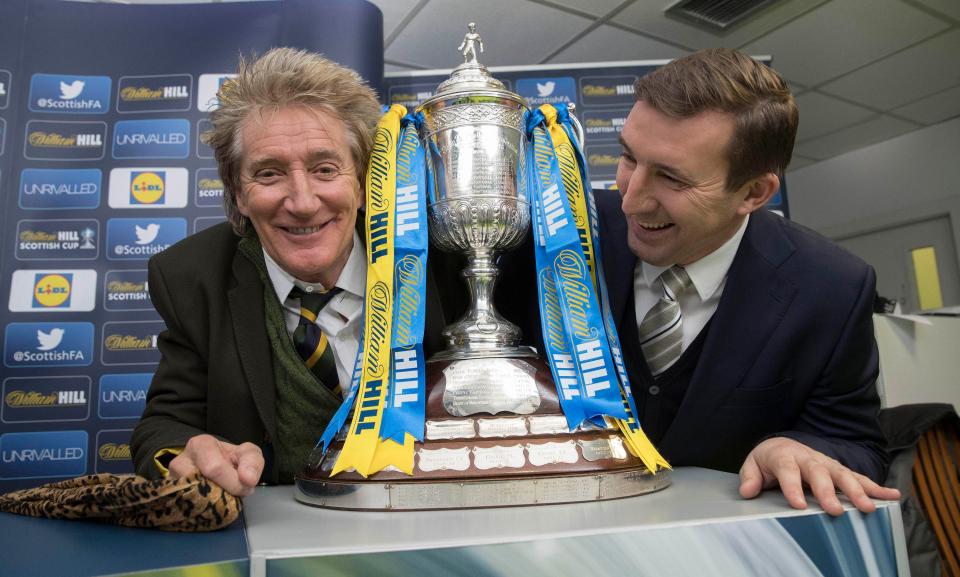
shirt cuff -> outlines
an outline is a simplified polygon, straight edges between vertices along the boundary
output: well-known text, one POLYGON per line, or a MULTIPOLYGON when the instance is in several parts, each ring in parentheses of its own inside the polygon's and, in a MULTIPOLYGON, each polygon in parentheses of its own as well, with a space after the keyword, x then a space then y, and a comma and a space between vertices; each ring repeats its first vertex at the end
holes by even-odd
POLYGON ((182 452, 183 448, 181 446, 176 448, 165 448, 156 452, 154 456, 154 464, 161 473, 165 479, 169 474, 169 463, 178 455, 182 452))

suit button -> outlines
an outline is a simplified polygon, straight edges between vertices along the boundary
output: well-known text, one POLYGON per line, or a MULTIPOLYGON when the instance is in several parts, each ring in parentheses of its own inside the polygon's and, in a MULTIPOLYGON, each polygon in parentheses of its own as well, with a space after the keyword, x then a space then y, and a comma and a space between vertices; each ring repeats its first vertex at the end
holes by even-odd
POLYGON ((654 396, 658 395, 660 391, 660 387, 656 385, 652 385, 654 386, 649 387, 648 392, 649 394, 654 396))

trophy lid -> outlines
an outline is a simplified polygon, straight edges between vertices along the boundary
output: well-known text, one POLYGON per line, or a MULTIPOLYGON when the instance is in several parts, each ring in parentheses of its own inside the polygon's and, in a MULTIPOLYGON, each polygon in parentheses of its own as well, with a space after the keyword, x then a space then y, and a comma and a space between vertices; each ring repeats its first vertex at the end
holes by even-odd
POLYGON ((446 99, 454 95, 481 93, 488 95, 493 94, 506 97, 523 102, 520 96, 508 90, 502 82, 491 75, 485 66, 477 61, 477 52, 483 52, 483 42, 476 30, 476 24, 471 22, 468 26, 468 31, 458 49, 464 57, 464 62, 455 68, 449 77, 438 86, 433 97, 423 102, 421 107, 425 107, 434 102, 446 99))

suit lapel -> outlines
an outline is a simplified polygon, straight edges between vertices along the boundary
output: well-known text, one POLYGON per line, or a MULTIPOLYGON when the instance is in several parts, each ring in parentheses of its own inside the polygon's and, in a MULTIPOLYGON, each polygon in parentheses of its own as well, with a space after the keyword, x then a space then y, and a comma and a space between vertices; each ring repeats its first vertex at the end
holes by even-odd
POLYGON ((796 287, 779 272, 779 267, 795 249, 779 228, 778 217, 762 210, 752 215, 736 256, 730 268, 719 305, 711 320, 709 333, 687 392, 674 421, 666 433, 660 445, 676 459, 687 449, 687 440, 694 437, 696 429, 709 419, 711 414, 721 406, 727 397, 741 382, 760 354, 769 337, 782 320, 796 293, 796 287))
POLYGON ((234 256, 233 271, 237 284, 228 290, 227 296, 231 313, 236 343, 242 368, 251 389, 251 393, 260 416, 271 438, 276 438, 274 377, 272 370, 272 359, 268 356, 264 357, 264 351, 270 351, 271 347, 265 329, 266 325, 264 306, 264 286, 254 265, 238 251, 234 256))

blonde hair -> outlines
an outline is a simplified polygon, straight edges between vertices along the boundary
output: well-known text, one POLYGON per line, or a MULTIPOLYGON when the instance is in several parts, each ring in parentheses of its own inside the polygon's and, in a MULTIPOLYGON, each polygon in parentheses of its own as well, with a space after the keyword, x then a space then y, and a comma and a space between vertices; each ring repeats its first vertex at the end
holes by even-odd
POLYGON ((635 85, 635 97, 659 112, 673 118, 688 118, 707 111, 731 113, 735 120, 735 130, 728 149, 729 170, 726 185, 727 190, 737 190, 753 178, 769 172, 782 176, 790 161, 799 119, 799 112, 793 97, 783 79, 772 69, 735 50, 723 48, 713 48, 699 51, 673 61, 638 79, 635 85))
POLYGON ((249 62, 241 56, 236 77, 225 81, 218 91, 219 106, 209 114, 213 128, 203 135, 204 141, 212 147, 224 187, 224 210, 236 233, 243 236, 250 228, 250 220, 238 212, 237 195, 241 193, 242 129, 250 114, 268 108, 301 105, 321 111, 338 119, 344 124, 355 167, 361 186, 372 144, 372 138, 380 113, 380 106, 375 93, 357 73, 318 54, 289 48, 276 48, 249 62))

